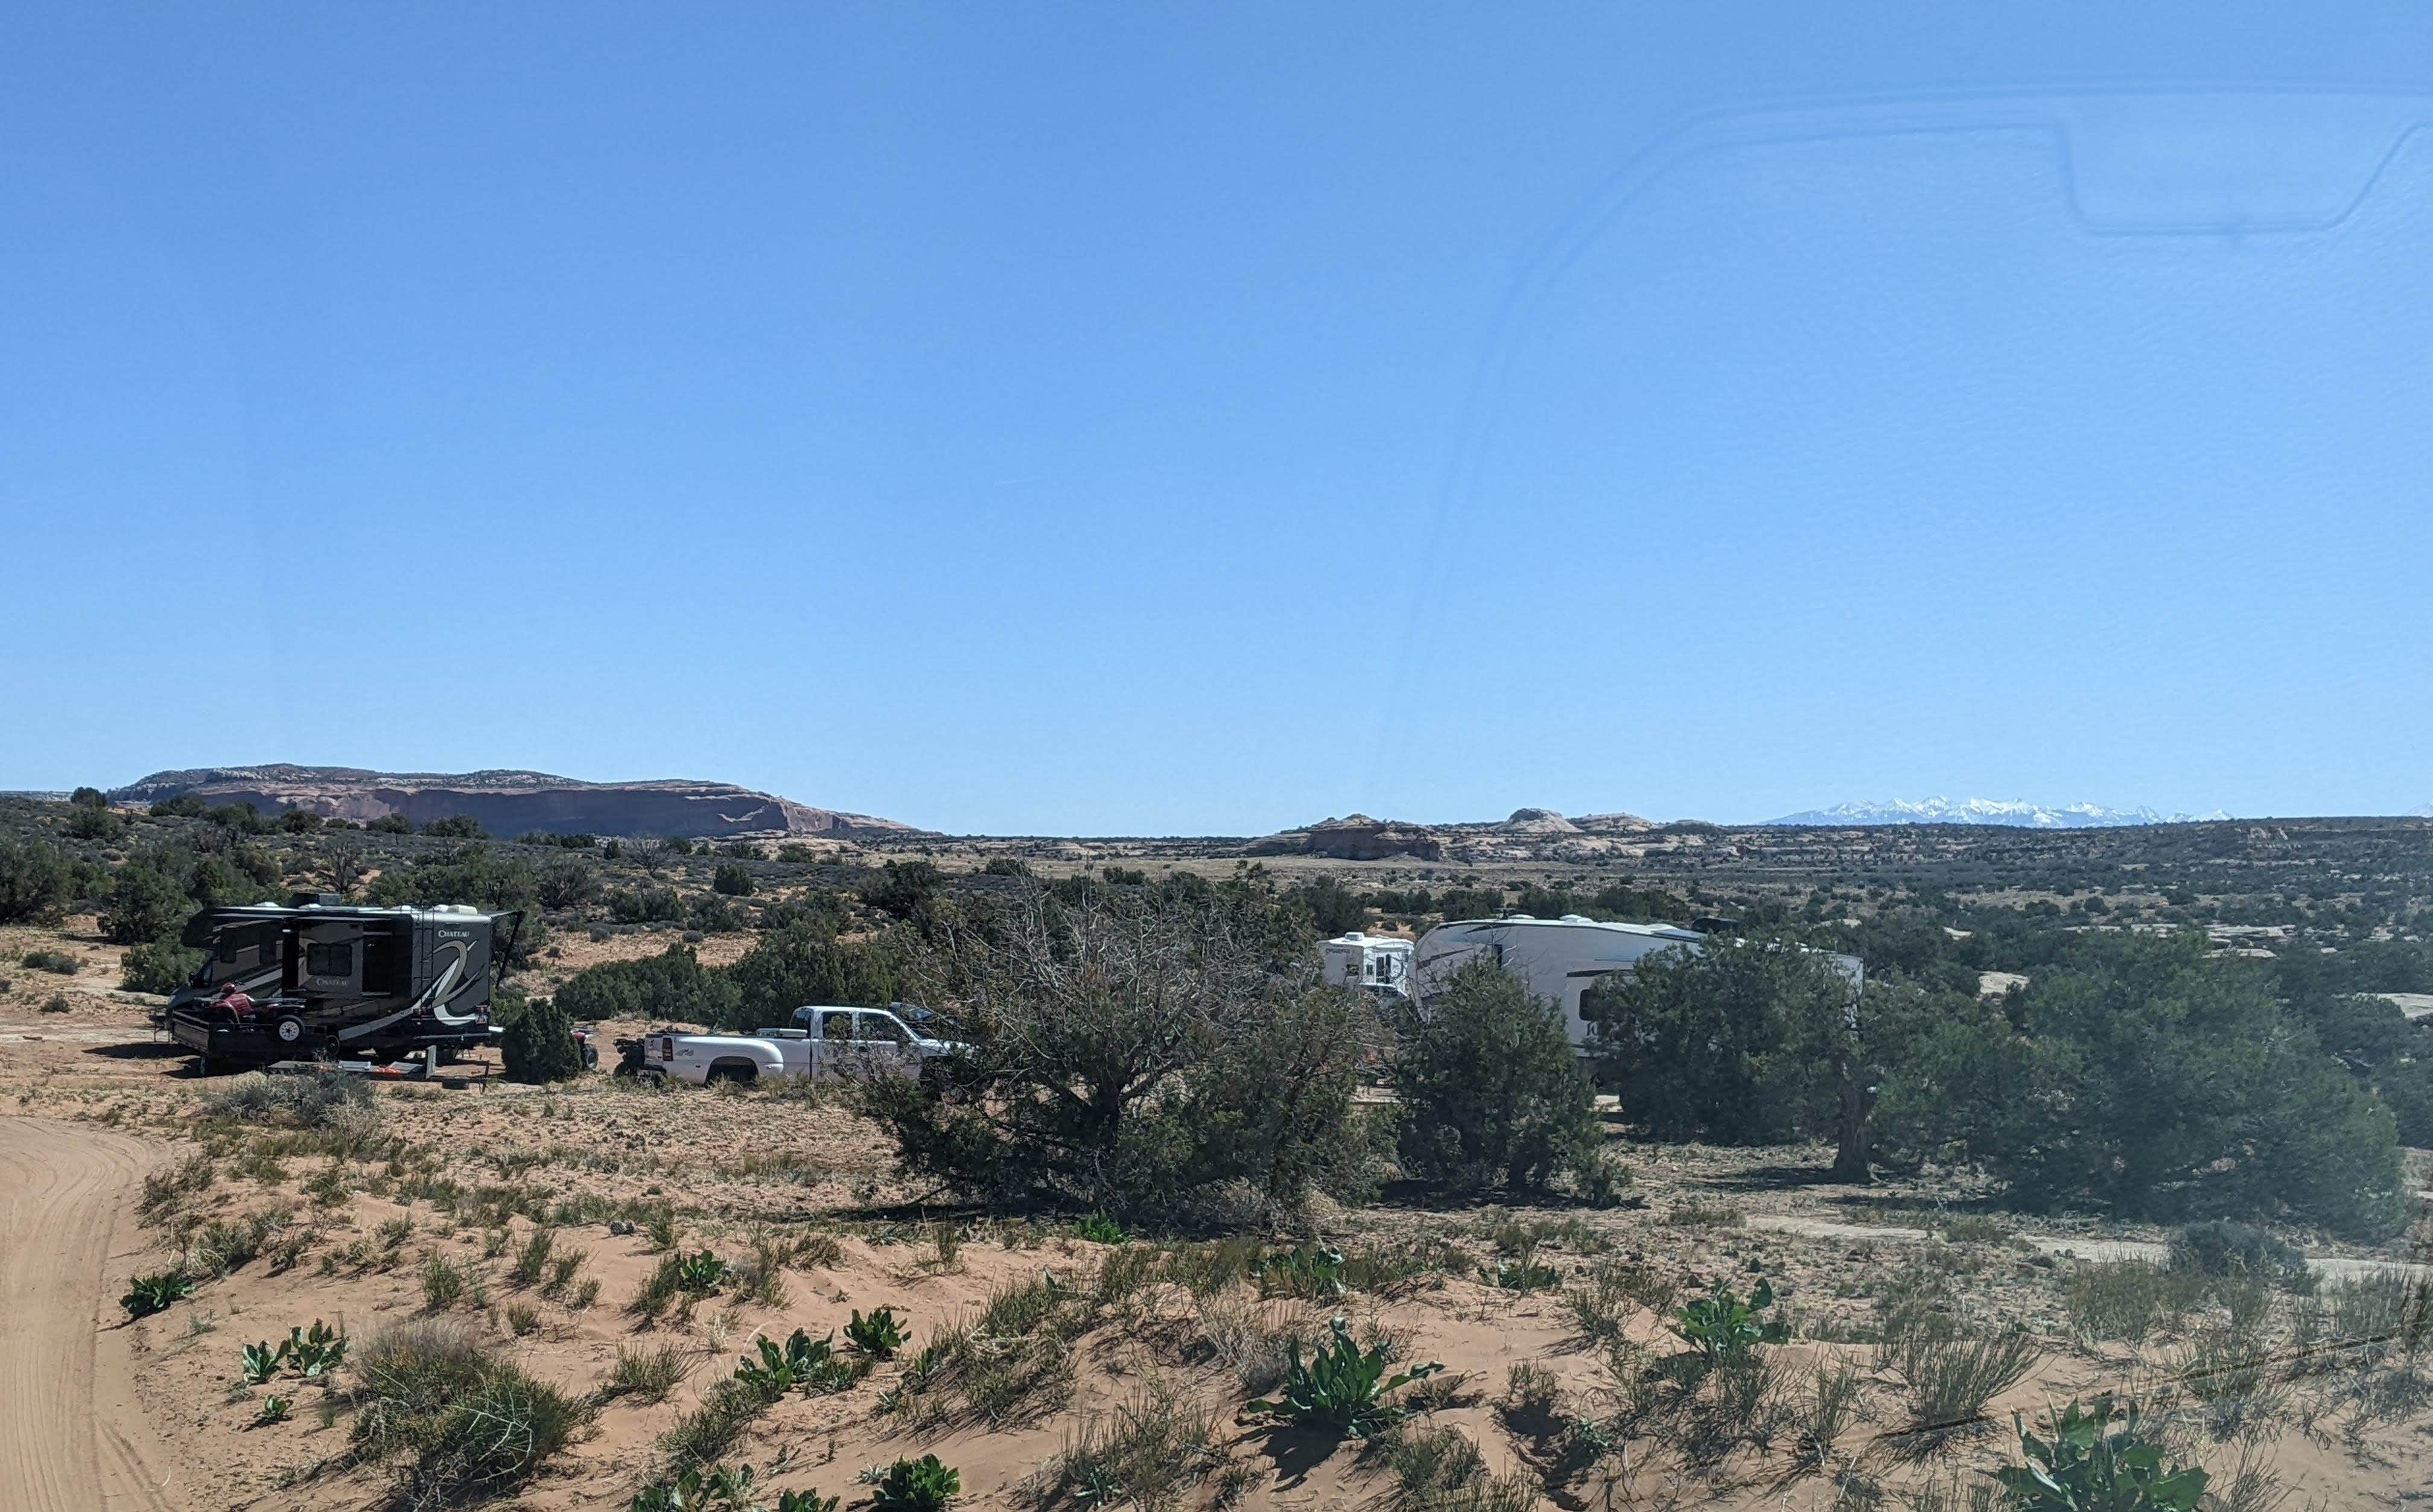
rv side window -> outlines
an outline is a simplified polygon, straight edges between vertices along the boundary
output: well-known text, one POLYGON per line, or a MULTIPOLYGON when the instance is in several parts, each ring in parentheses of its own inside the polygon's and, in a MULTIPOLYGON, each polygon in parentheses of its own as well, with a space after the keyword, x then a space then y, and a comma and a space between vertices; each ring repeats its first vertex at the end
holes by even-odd
POLYGON ((308 944, 306 952, 306 975, 316 977, 344 977, 352 976, 354 956, 353 942, 332 943, 314 943, 308 944))

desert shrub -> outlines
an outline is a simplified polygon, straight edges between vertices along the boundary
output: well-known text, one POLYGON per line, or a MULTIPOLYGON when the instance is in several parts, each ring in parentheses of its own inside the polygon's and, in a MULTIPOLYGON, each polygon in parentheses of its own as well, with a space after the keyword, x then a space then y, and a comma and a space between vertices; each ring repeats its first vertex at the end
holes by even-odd
POLYGON ((2223 1218, 2182 1226, 2170 1237, 2169 1250, 2170 1267, 2214 1278, 2248 1277, 2295 1288, 2305 1287, 2310 1275, 2303 1250, 2260 1229, 2223 1218))
POLYGON ((536 880, 536 894, 543 907, 553 909, 572 909, 590 902, 600 894, 601 884, 598 873, 588 862, 566 859, 542 869, 536 880))
POLYGON ((2067 960, 2036 975, 2016 1004, 2026 1033, 1951 1067, 1947 1087, 1964 1148, 2008 1186, 2011 1200, 2034 1209, 2074 1203, 2148 1218, 2276 1218, 2318 1224, 2348 1236, 2372 1238, 2393 1232, 2404 1221, 2397 1139, 2391 1114, 2322 1049, 2309 1029, 2277 1006, 2267 977, 2247 960, 2211 956, 2202 934, 2174 939, 2091 935, 2075 943, 2067 960))
POLYGON ((990 858, 981 869, 982 875, 994 876, 1019 877, 1029 877, 1032 874, 1027 863, 1017 858, 998 857, 990 858))
POLYGON ((1656 1137, 1731 1144, 1780 1143, 1838 1129, 1842 1109, 1837 1062, 1848 1051, 1851 988, 1828 956, 1771 940, 1718 943, 1704 949, 1668 948, 1643 959, 1633 972, 1609 975, 1584 997, 1581 1009, 1608 1083, 1617 1086, 1633 1119, 1656 1137))
POLYGON ((883 1006, 897 997, 902 984, 899 958, 891 946, 877 942, 838 943, 825 922, 817 919, 768 934, 725 972, 733 992, 732 1027, 752 1027, 784 1023, 793 1008, 805 1004, 883 1006))
POLYGON ((944 874, 934 863, 919 859, 887 862, 879 873, 864 882, 858 892, 862 901, 874 909, 898 918, 909 918, 943 885, 944 874))
POLYGON ((49 972, 58 975, 76 975, 80 968, 81 963, 78 958, 65 953, 43 950, 26 952, 20 959, 20 964, 26 968, 49 972))
POLYGON ((584 1069, 580 1046, 574 1042, 572 1022, 554 997, 533 998, 505 1028, 502 1042, 505 1077, 511 1081, 536 1085, 579 1078, 584 1069))
POLYGON ((392 1325, 372 1339, 357 1357, 356 1416, 349 1445, 360 1459, 392 1464, 410 1504, 436 1505, 511 1494, 587 1427, 597 1411, 590 1403, 534 1380, 493 1353, 468 1332, 444 1323, 417 1321, 392 1325))
POLYGON ((366 832, 402 835, 412 833, 414 825, 403 814, 392 812, 366 821, 363 826, 366 832))
POLYGON ((675 944, 660 956, 595 965, 578 973, 554 993, 553 1001, 570 1022, 593 1022, 612 1018, 644 1018, 659 1022, 696 1023, 716 1027, 736 1027, 739 1021, 734 986, 725 973, 701 966, 692 949, 675 944))
POLYGON ((893 1134, 907 1167, 1003 1200, 1158 1217, 1237 1184, 1274 1205, 1299 1204, 1310 1184, 1370 1180, 1375 1138, 1351 1100, 1361 1058, 1372 1039, 1367 1005, 1353 993, 1321 987, 1258 933, 1266 920, 1231 893, 1164 884, 1067 899, 1033 893, 1007 912, 994 935, 957 932, 939 964, 967 1005, 959 1033, 972 1050, 929 1067, 923 1085, 883 1077, 856 1089, 859 1105, 893 1134))
POLYGON ((117 841, 126 833, 128 827, 126 820, 108 807, 106 802, 94 805, 77 804, 72 807, 65 827, 65 832, 76 839, 107 842, 117 841))
POLYGON ((1399 1146, 1405 1168, 1421 1178, 1460 1187, 1540 1191, 1559 1174, 1590 1167, 1602 1147, 1592 1086, 1574 1052, 1559 1008, 1531 996, 1516 979, 1484 959, 1468 963, 1430 1000, 1426 1015, 1404 1020, 1391 1072, 1404 1109, 1399 1146))
POLYGON ((55 919, 69 899, 71 871, 65 855, 57 845, 42 840, 20 841, 0 839, 0 925, 55 919))
POLYGON ((718 893, 737 897, 751 896, 756 890, 752 874, 746 866, 734 862, 720 864, 713 873, 712 888, 718 893))
MULTIPOLYGON (((530 909, 537 901, 537 880, 530 860, 519 855, 497 850, 475 839, 438 855, 420 858, 409 865, 386 869, 368 890, 369 902, 380 905, 410 904, 420 907, 448 903, 469 904, 491 909, 530 909)), ((536 937, 533 922, 528 920, 524 934, 536 937)))
POLYGON ((126 991, 168 995, 186 984, 203 962, 206 953, 166 940, 132 945, 123 953, 121 987, 126 991))
POLYGON ((420 825, 420 833, 430 837, 468 840, 487 839, 487 830, 471 815, 456 814, 431 821, 420 825))
POLYGON ((207 811, 207 807, 201 798, 193 794, 181 794, 173 798, 153 803, 148 807, 147 813, 153 818, 202 818, 207 811))
POLYGON ((145 943, 174 934, 196 909, 185 886, 148 861, 129 861, 118 867, 101 902, 99 920, 105 938, 115 943, 131 944, 145 943))
POLYGON ((366 1112, 376 1120, 379 1113, 371 1086, 360 1078, 335 1073, 271 1076, 261 1072, 249 1072, 215 1084, 200 1098, 206 1116, 229 1119, 244 1125, 355 1132, 361 1130, 366 1112))

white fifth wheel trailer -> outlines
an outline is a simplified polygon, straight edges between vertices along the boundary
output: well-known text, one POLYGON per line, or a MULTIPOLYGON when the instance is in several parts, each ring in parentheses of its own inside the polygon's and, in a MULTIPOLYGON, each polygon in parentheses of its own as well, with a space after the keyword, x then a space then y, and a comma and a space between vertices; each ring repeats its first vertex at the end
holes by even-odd
MULTIPOLYGON (((1515 915, 1498 919, 1449 922, 1428 930, 1418 942, 1412 965, 1413 997, 1423 1012, 1430 994, 1441 989, 1461 967, 1483 954, 1517 978, 1532 995, 1558 1003, 1574 1047, 1586 1050, 1589 1029, 1580 1013, 1581 995, 1599 979, 1617 972, 1631 972, 1644 956, 1668 947, 1703 948, 1710 937, 1678 926, 1602 922, 1573 914, 1551 920, 1515 915)), ((1857 957, 1836 954, 1833 962, 1857 991, 1863 981, 1863 965, 1857 957)))

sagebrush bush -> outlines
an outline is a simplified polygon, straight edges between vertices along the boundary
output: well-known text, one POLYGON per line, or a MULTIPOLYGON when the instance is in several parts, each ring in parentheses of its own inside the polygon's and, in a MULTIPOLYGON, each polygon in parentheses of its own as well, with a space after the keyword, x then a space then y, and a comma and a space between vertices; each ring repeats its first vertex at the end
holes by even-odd
POLYGON ((215 1084, 201 1099, 206 1115, 230 1118, 249 1126, 273 1126, 358 1133, 367 1113, 377 1123, 378 1108, 371 1086, 362 1079, 335 1072, 273 1076, 260 1072, 249 1072, 215 1084))
POLYGON ((393 1463, 412 1505, 438 1505, 510 1494, 574 1439, 597 1413, 589 1402, 535 1380, 495 1354, 469 1331, 441 1320, 417 1320, 389 1325, 357 1354, 356 1419, 350 1433, 351 1448, 363 1460, 393 1463))

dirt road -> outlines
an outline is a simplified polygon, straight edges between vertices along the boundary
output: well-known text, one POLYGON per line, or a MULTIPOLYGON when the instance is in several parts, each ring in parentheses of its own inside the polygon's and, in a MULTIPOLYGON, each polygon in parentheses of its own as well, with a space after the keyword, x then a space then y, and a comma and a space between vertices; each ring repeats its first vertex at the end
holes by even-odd
POLYGON ((130 1390, 129 1340, 117 1328, 116 1283, 124 1281, 120 1248, 133 1246, 135 1192, 154 1155, 141 1141, 89 1128, 32 1118, 0 1117, 0 1481, 9 1504, 37 1512, 92 1512, 95 1509, 168 1509, 175 1504, 170 1455, 154 1436, 130 1390))

